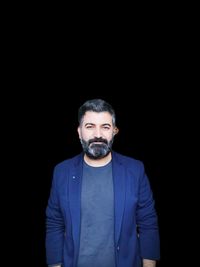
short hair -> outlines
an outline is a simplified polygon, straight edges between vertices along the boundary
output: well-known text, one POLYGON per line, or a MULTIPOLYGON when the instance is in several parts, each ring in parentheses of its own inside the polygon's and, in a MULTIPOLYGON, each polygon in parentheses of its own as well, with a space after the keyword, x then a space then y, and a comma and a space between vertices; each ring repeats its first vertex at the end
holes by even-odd
POLYGON ((79 125, 81 124, 84 116, 87 111, 91 111, 99 113, 102 112, 109 112, 112 117, 112 121, 114 126, 116 126, 116 115, 115 111, 111 105, 109 103, 102 99, 90 99, 92 100, 88 100, 84 103, 80 107, 78 110, 78 119, 79 125))

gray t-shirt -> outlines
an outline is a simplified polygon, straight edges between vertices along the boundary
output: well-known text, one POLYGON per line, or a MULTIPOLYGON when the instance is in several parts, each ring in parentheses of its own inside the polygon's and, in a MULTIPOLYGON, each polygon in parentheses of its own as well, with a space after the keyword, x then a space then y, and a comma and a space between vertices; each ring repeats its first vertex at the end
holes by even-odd
POLYGON ((99 167, 92 167, 84 163, 83 170, 82 188, 81 197, 81 223, 80 246, 78 261, 78 267, 115 267, 114 235, 114 196, 113 189, 112 166, 111 162, 105 166, 99 167))

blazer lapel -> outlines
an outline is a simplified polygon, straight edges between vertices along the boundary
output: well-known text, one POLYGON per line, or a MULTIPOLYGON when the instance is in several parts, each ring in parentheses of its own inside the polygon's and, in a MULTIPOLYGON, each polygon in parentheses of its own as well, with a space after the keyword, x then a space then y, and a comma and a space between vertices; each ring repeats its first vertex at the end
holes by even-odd
POLYGON ((114 156, 113 159, 113 169, 114 189, 114 201, 115 211, 114 209, 115 215, 115 241, 117 245, 118 243, 118 242, 120 234, 122 221, 123 217, 125 201, 125 171, 122 164, 116 160, 114 156))
POLYGON ((76 258, 78 252, 80 233, 81 211, 81 190, 82 170, 82 163, 81 156, 78 161, 74 164, 74 168, 70 171, 69 184, 69 200, 70 210, 71 214, 73 239, 74 243, 75 255, 76 258))

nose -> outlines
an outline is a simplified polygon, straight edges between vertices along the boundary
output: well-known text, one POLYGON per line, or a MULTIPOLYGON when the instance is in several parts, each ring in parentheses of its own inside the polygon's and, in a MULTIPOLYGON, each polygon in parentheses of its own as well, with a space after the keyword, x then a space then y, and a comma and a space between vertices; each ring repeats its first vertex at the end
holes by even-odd
POLYGON ((94 133, 94 137, 98 137, 98 138, 102 136, 101 129, 97 127, 96 126, 94 133))

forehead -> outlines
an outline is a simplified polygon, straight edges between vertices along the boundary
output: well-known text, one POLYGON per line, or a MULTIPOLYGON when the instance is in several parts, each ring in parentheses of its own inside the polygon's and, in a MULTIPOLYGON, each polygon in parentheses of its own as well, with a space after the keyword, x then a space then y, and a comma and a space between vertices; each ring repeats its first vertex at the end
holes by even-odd
POLYGON ((84 116, 83 119, 83 124, 89 123, 96 124, 108 124, 112 125, 112 117, 110 113, 108 112, 99 112, 87 111, 84 116))

